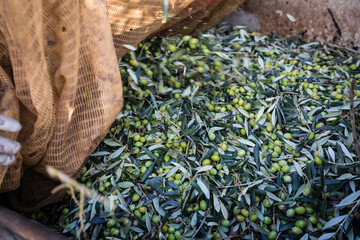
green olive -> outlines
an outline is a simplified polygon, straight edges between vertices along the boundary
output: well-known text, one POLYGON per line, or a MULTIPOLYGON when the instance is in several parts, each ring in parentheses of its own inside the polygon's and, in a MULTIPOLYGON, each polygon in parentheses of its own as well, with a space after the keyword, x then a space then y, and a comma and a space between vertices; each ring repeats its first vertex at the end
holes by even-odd
POLYGON ((135 142, 141 141, 140 140, 141 136, 138 134, 133 137, 133 138, 135 142))
POLYGON ((301 228, 302 229, 306 227, 307 226, 307 222, 304 220, 298 220, 295 222, 295 226, 301 228))
POLYGON ((169 227, 168 230, 169 233, 172 234, 176 232, 174 231, 176 231, 174 227, 169 227))
POLYGON ((305 207, 301 206, 299 206, 295 208, 295 212, 300 215, 301 215, 305 214, 306 210, 305 207))
POLYGON ((312 132, 311 132, 308 137, 308 140, 312 140, 314 138, 315 134, 312 132))
POLYGON ((132 201, 135 202, 139 201, 140 199, 140 195, 138 194, 134 194, 132 197, 132 201))
POLYGON ((177 48, 175 45, 171 44, 169 44, 168 47, 169 51, 174 52, 178 49, 177 48))
POLYGON ((294 209, 290 208, 286 211, 286 216, 290 218, 293 218, 294 217, 296 212, 295 211, 294 209))
POLYGON ((268 198, 264 199, 263 204, 266 208, 270 208, 272 205, 268 199, 266 199, 268 198))
POLYGON ((208 206, 206 201, 205 200, 201 200, 200 203, 200 209, 204 211, 206 210, 208 206))
POLYGON ((252 106, 250 103, 246 103, 244 106, 245 111, 246 110, 250 110, 252 106))
POLYGON ((157 215, 153 215, 152 217, 152 221, 156 224, 160 222, 160 217, 157 215))
POLYGON ((116 222, 117 221, 113 219, 109 219, 107 222, 107 226, 110 227, 111 227, 115 226, 116 222))
POLYGON ((196 38, 192 38, 189 40, 189 44, 195 45, 198 44, 199 40, 196 38))
POLYGON ((227 227, 229 224, 230 223, 229 220, 225 219, 224 218, 221 222, 221 226, 227 227))
POLYGON ((322 161, 319 157, 315 157, 314 160, 315 164, 320 165, 322 165, 322 161))
POLYGON ((233 213, 235 215, 236 215, 240 214, 241 210, 237 205, 235 208, 234 206, 233 213))
POLYGON ((281 170, 282 172, 287 173, 290 171, 290 166, 286 165, 282 167, 281 170))
POLYGON ((244 157, 246 153, 246 151, 242 149, 240 149, 237 154, 237 156, 242 157, 244 157))
POLYGON ((311 216, 308 218, 311 223, 315 225, 318 223, 318 218, 314 216, 311 216))
POLYGON ((184 35, 186 36, 183 36, 182 40, 184 41, 188 41, 193 38, 189 35, 184 35))
POLYGON ((216 169, 214 168, 212 168, 209 172, 210 174, 214 176, 215 175, 218 173, 216 169))
POLYGON ((356 64, 351 64, 350 67, 351 70, 355 71, 357 68, 356 64))
POLYGON ((284 175, 283 179, 285 183, 291 183, 292 181, 292 180, 291 176, 287 175, 284 175))
POLYGON ((277 238, 277 232, 275 231, 271 231, 268 235, 269 240, 273 240, 277 238))
POLYGON ((270 217, 266 216, 264 218, 264 224, 268 224, 266 225, 271 224, 272 220, 270 217))
POLYGON ((285 133, 284 135, 285 139, 289 139, 287 140, 292 139, 292 137, 291 133, 285 133))
POLYGON ((228 147, 226 143, 222 143, 221 145, 221 149, 225 152, 228 148, 228 147))
POLYGON ((133 60, 133 59, 129 61, 130 65, 132 65, 134 67, 138 67, 139 65, 138 61, 137 60, 133 60))
POLYGON ((236 216, 236 220, 240 222, 241 222, 245 221, 245 217, 243 215, 239 214, 237 215, 236 216))
POLYGON ((241 213, 244 217, 248 217, 250 215, 249 211, 245 209, 241 209, 241 213))
POLYGON ((307 215, 308 214, 313 214, 314 213, 314 209, 311 207, 305 207, 307 215))
POLYGON ((259 217, 255 214, 251 214, 250 219, 250 221, 255 222, 258 218, 259 217))
POLYGON ((63 215, 67 215, 69 213, 69 209, 67 208, 63 208, 62 213, 63 215))
POLYGON ((303 232, 301 228, 295 226, 295 227, 292 228, 291 231, 295 236, 302 234, 303 232))
POLYGON ((219 155, 212 154, 214 155, 211 156, 211 160, 215 161, 219 161, 220 159, 219 155))
POLYGON ((303 195, 305 196, 309 196, 311 192, 311 188, 309 187, 305 187, 303 191, 303 195))
POLYGON ((202 162, 202 166, 206 166, 211 164, 211 163, 210 159, 204 159, 202 162))

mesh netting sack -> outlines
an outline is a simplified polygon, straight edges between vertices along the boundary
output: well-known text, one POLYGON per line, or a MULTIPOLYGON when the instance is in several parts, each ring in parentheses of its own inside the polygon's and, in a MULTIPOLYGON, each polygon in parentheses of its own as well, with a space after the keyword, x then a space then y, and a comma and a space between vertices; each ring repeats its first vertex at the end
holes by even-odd
POLYGON ((123 56, 128 50, 121 45, 126 44, 135 45, 151 34, 161 31, 165 33, 190 33, 197 29, 204 30, 214 25, 241 4, 244 0, 169 0, 168 12, 177 16, 169 18, 166 24, 162 23, 163 16, 163 0, 110 0, 106 2, 102 0, 35 0, 31 1, 11 0, 2 0, 0 6, 0 114, 19 120, 23 127, 20 133, 0 132, 1 135, 20 142, 22 146, 14 164, 7 166, 0 166, 0 192, 4 192, 14 206, 23 211, 31 211, 60 199, 64 192, 51 195, 51 191, 58 183, 48 178, 46 174, 46 166, 52 166, 70 176, 75 176, 87 158, 106 134, 109 127, 119 113, 123 105, 121 76, 118 69, 117 58, 123 56))

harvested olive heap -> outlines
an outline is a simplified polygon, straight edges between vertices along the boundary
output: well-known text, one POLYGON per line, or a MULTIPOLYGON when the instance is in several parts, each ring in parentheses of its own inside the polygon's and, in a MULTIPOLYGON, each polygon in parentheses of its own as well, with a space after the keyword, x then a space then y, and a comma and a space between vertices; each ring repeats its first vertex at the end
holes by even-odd
MULTIPOLYGON (((359 101, 360 57, 352 50, 316 42, 306 44, 299 39, 278 39, 273 36, 260 36, 240 27, 229 29, 225 27, 210 30, 196 38, 190 36, 158 37, 144 41, 136 47, 125 46, 133 51, 118 61, 124 84, 125 107, 112 126, 108 135, 92 155, 78 180, 95 194, 100 194, 116 202, 113 206, 88 197, 84 203, 84 230, 76 236, 82 239, 300 239, 354 239, 359 236, 360 166, 353 133, 359 136, 359 101)), ((45 210, 58 220, 55 227, 70 235, 75 235, 80 228, 79 205, 68 195, 63 202, 45 210)), ((44 218, 39 214, 32 214, 35 219, 44 218)))

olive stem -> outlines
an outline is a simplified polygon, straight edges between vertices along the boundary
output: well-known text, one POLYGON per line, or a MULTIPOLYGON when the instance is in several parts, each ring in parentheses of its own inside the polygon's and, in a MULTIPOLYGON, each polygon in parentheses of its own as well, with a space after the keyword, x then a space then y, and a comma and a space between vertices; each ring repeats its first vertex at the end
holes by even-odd
MULTIPOLYGON (((140 190, 146 199, 146 200, 150 200, 149 199, 145 193, 142 188, 142 185, 138 183, 137 184, 137 185, 140 190)), ((155 211, 152 204, 150 204, 151 208, 152 208, 153 212, 155 211)))
POLYGON ((354 90, 356 82, 355 78, 354 80, 353 78, 350 84, 350 97, 349 95, 350 101, 350 122, 351 124, 354 141, 355 149, 357 153, 358 157, 358 160, 360 160, 360 151, 357 136, 355 118, 354 99, 354 90))
POLYGON ((241 236, 239 235, 232 235, 234 236, 229 236, 220 238, 217 240, 221 240, 235 238, 241 236))
POLYGON ((334 238, 337 234, 341 228, 342 228, 346 221, 354 210, 357 208, 360 203, 360 200, 357 201, 357 202, 347 215, 336 231, 332 237, 329 239, 334 239, 334 238))
POLYGON ((203 224, 204 224, 208 214, 208 212, 210 208, 209 208, 205 211, 204 216, 204 217, 200 225, 196 231, 193 236, 193 238, 196 237, 197 234, 200 230, 203 224))
MULTIPOLYGON (((247 186, 252 184, 258 181, 260 180, 258 180, 256 181, 250 182, 248 183, 240 184, 225 186, 220 186, 217 188, 227 188, 240 187, 247 186)), ((262 182, 266 180, 272 179, 275 177, 269 177, 262 179, 262 182)), ((260 182, 259 183, 260 185, 260 182)))

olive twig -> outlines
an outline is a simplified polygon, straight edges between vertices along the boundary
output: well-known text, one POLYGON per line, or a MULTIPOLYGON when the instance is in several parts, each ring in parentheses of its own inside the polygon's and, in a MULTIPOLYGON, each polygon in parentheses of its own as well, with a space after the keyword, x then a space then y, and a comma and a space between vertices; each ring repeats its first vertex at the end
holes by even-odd
POLYGON ((360 160, 360 151, 357 136, 355 120, 355 116, 354 101, 354 90, 356 82, 356 81, 354 78, 350 83, 350 94, 349 99, 350 97, 350 122, 351 124, 354 141, 355 150, 356 150, 358 156, 358 160, 360 160))
POLYGON ((196 237, 197 233, 198 233, 205 222, 206 219, 210 208, 209 208, 205 211, 204 215, 204 218, 203 218, 201 223, 196 231, 193 236, 192 239, 196 237))
MULTIPOLYGON (((142 188, 142 185, 138 183, 137 184, 137 185, 139 189, 142 193, 146 199, 147 200, 149 200, 148 196, 146 195, 142 188)), ((152 202, 150 205, 154 213, 154 211, 155 211, 153 207, 152 202)))
POLYGON ((335 232, 334 235, 329 239, 334 239, 335 236, 336 238, 337 233, 341 230, 346 221, 355 209, 357 209, 358 205, 359 207, 360 201, 359 199, 347 215, 343 220, 341 224, 340 224, 338 228, 335 232))
POLYGON ((236 238, 240 236, 241 235, 231 235, 233 236, 222 237, 217 240, 223 240, 227 239, 236 238))
MULTIPOLYGON (((253 184, 258 181, 260 180, 257 180, 252 182, 241 184, 232 185, 226 186, 220 186, 217 188, 229 188, 238 187, 242 187, 247 186, 253 184)), ((275 177, 269 177, 262 179, 262 182, 270 179, 272 179, 275 177)), ((260 181, 259 184, 261 183, 260 181)))

